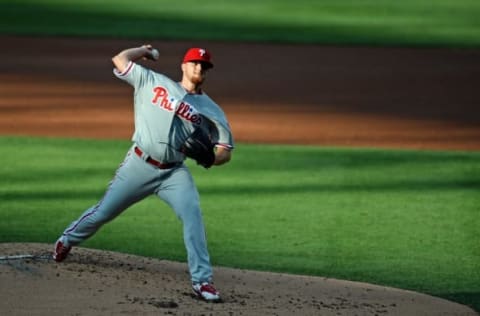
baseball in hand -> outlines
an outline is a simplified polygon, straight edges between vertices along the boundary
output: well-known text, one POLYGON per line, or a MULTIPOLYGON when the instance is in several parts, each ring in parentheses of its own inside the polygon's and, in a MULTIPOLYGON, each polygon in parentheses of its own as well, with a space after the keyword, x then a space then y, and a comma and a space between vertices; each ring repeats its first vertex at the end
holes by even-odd
POLYGON ((159 56, 159 51, 157 49, 153 48, 151 51, 151 55, 154 60, 158 60, 159 56))

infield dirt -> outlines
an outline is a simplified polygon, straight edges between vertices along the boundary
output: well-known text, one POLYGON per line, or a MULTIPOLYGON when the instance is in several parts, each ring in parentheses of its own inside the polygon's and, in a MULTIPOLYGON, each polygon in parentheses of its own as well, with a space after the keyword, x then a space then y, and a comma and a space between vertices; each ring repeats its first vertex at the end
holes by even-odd
MULTIPOLYGON (((189 46, 205 46, 212 50, 215 67, 208 77, 205 87, 206 92, 223 107, 230 119, 236 142, 278 143, 425 149, 480 150, 480 138, 480 50, 339 47, 183 42, 152 42, 160 51, 161 56, 158 62, 144 62, 148 66, 175 78, 180 79, 180 59, 189 46)), ((116 138, 129 139, 133 131, 132 89, 112 75, 111 57, 122 49, 140 45, 142 41, 7 37, 2 37, 0 75, 0 134, 116 138)))
MULTIPOLYGON (((341 47, 182 42, 153 42, 162 55, 159 61, 145 64, 174 78, 180 77, 179 61, 187 47, 206 46, 212 51, 215 66, 204 88, 224 109, 230 119, 236 142, 306 144, 325 146, 347 146, 420 149, 480 150, 480 50, 341 47)), ((76 248, 66 263, 58 264, 46 259, 2 261, 0 265, 0 310, 7 315, 247 315, 440 315, 477 315, 474 311, 464 306, 422 294, 365 284, 323 278, 215 268, 216 284, 223 294, 224 302, 220 304, 207 304, 191 297, 185 264, 80 248, 76 248)), ((0 37, 2 43, 0 71, 0 135, 32 135, 69 137, 130 139, 133 130, 132 90, 113 76, 110 58, 121 49, 144 44, 138 41, 94 39, 0 37)), ((0 256, 30 253, 45 254, 53 245, 29 244, 0 244, 0 256)))

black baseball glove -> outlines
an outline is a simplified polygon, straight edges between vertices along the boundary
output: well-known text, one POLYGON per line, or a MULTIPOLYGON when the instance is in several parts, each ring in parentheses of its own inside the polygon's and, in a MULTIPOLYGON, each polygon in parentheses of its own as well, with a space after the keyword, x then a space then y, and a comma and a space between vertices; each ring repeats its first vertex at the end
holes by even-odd
POLYGON ((215 160, 214 144, 212 142, 208 134, 198 127, 185 141, 179 150, 183 153, 188 157, 196 161, 200 165, 207 169, 211 167, 215 160))

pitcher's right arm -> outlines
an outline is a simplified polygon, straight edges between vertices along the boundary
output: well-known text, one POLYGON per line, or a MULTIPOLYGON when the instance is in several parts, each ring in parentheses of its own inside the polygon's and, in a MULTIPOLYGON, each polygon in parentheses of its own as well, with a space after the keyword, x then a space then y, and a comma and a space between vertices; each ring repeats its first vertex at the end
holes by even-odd
POLYGON ((113 57, 112 60, 113 63, 118 72, 123 73, 130 62, 134 62, 142 58, 154 60, 155 59, 152 53, 153 49, 151 45, 144 45, 139 47, 126 49, 122 51, 118 54, 113 57))

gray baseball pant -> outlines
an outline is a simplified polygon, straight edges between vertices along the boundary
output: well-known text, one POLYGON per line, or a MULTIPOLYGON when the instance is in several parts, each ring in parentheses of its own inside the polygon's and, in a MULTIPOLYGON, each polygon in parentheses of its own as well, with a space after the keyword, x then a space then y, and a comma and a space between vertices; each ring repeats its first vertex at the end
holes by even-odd
POLYGON ((212 270, 209 257, 203 220, 199 202, 199 195, 190 172, 184 164, 179 167, 163 170, 150 165, 134 153, 131 149, 117 171, 102 199, 95 205, 88 209, 64 231, 61 240, 68 246, 78 245, 96 233, 102 225, 112 220, 130 206, 152 194, 156 195, 170 205, 183 224, 183 236, 188 258, 188 264, 192 283, 211 282, 212 270))

